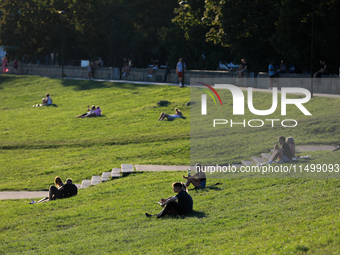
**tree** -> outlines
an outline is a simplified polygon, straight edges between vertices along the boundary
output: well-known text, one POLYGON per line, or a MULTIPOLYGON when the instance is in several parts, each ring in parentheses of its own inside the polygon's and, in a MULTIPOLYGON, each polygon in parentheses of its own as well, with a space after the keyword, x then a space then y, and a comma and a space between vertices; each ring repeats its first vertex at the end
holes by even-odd
POLYGON ((150 0, 113 0, 109 1, 99 0, 57 0, 53 1, 41 0, 30 0, 26 1, 3 1, 0 6, 3 13, 0 23, 1 44, 11 46, 17 46, 17 50, 9 50, 9 54, 21 56, 26 54, 29 59, 35 61, 44 57, 51 52, 61 53, 61 17, 58 13, 63 9, 66 13, 64 18, 65 40, 65 63, 71 59, 95 58, 101 56, 105 63, 120 65, 123 57, 132 57, 139 66, 145 66, 153 56, 158 58, 165 52, 159 42, 158 29, 162 27, 171 26, 172 11, 177 2, 173 0, 155 2, 150 0))
POLYGON ((187 65, 190 69, 216 69, 220 61, 230 61, 233 59, 228 48, 221 45, 215 44, 206 40, 206 35, 209 29, 204 20, 202 20, 204 10, 205 2, 204 0, 192 2, 183 10, 183 7, 177 6, 174 10, 175 17, 172 21, 174 26, 160 30, 160 34, 164 47, 169 51, 169 59, 171 63, 176 64, 179 58, 182 57, 182 34, 184 29, 185 47, 185 56, 184 58, 187 65), (184 27, 183 26, 183 18, 184 20, 184 27))
POLYGON ((205 10, 204 17, 207 23, 211 27, 207 35, 208 39, 216 44, 220 44, 224 46, 228 46, 235 55, 237 59, 246 58, 250 64, 253 71, 264 70, 262 69, 267 68, 270 58, 274 57, 274 48, 270 41, 271 36, 275 31, 275 22, 279 13, 274 3, 279 1, 267 0, 260 1, 254 0, 224 0, 220 1, 214 0, 207 0, 205 10))

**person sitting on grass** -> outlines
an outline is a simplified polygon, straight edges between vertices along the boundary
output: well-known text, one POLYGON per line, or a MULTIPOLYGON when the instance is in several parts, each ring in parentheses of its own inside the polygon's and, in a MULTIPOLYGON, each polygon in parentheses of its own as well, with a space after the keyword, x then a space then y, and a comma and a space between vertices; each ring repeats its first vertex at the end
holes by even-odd
POLYGON ((47 202, 48 201, 55 200, 58 198, 63 198, 62 194, 59 189, 64 185, 64 184, 59 176, 56 176, 54 182, 55 182, 55 186, 50 186, 49 191, 49 196, 44 198, 37 202, 35 202, 32 198, 31 204, 47 202))
POLYGON ((77 195, 78 191, 78 190, 77 186, 72 183, 72 179, 68 178, 66 181, 66 184, 65 184, 59 189, 61 193, 63 198, 66 198, 71 197, 77 195))
POLYGON ((181 111, 176 108, 174 109, 176 113, 173 115, 167 114, 163 112, 161 114, 158 120, 159 121, 161 121, 165 119, 163 118, 167 118, 167 120, 174 120, 176 118, 182 118, 184 117, 181 111))
POLYGON ((52 105, 52 98, 51 98, 49 93, 47 93, 45 98, 42 99, 42 104, 38 104, 32 106, 34 107, 47 106, 52 105))
MULTIPOLYGON (((164 209, 159 213, 156 215, 154 215, 158 218, 162 218, 166 215, 182 215, 187 214, 192 212, 193 206, 193 201, 191 196, 187 193, 185 183, 176 182, 172 184, 173 188, 173 192, 178 193, 176 196, 167 198, 168 199, 163 199, 159 202, 164 209)), ((146 213, 144 214, 148 217, 152 217, 153 215, 146 213)))
POLYGON ((289 146, 291 150, 292 154, 292 158, 296 158, 295 153, 295 142, 293 137, 288 137, 287 139, 287 143, 289 146))
MULTIPOLYGON (((83 117, 83 118, 88 117, 96 117, 101 115, 101 110, 99 106, 97 106, 94 111, 93 113, 93 111, 90 113, 84 116, 83 117)), ((95 106, 92 106, 91 111, 92 109, 92 108, 95 106)))
POLYGON ((91 109, 88 105, 87 107, 87 111, 89 111, 85 113, 77 116, 74 118, 81 118, 88 117, 88 115, 92 115, 90 117, 96 116, 95 113, 96 109, 94 104, 93 106, 92 104, 91 109))
POLYGON ((192 184, 196 187, 194 188, 205 188, 206 186, 206 176, 204 172, 203 171, 201 164, 197 163, 195 166, 195 168, 197 172, 192 176, 184 176, 183 174, 183 178, 187 179, 185 186, 187 187, 191 184, 192 184))
POLYGON ((32 199, 31 203, 29 204, 34 204, 46 202, 53 200, 71 197, 77 195, 78 191, 78 190, 77 186, 72 183, 72 179, 70 179, 70 178, 66 180, 66 184, 64 184, 59 176, 58 176, 56 177, 55 178, 55 186, 50 186, 49 191, 49 197, 46 197, 36 202, 32 199))
POLYGON ((286 141, 286 139, 284 136, 280 136, 282 137, 279 137, 279 142, 281 146, 281 149, 276 143, 274 150, 274 151, 269 161, 268 161, 264 164, 269 164, 274 163, 275 159, 279 159, 279 162, 277 163, 281 163, 292 160, 293 156, 292 152, 290 148, 290 147, 286 141))

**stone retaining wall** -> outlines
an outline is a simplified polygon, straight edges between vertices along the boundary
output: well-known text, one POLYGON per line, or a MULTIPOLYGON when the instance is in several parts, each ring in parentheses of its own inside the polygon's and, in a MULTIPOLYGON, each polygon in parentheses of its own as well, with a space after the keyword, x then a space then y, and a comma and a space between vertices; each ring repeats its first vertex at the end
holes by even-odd
MULTIPOLYGON (((235 72, 223 71, 193 70, 188 70, 185 74, 185 84, 189 84, 192 77, 195 80, 202 78, 218 79, 225 78, 229 78, 236 85, 241 87, 268 88, 269 78, 268 73, 250 73, 248 78, 236 79, 237 75, 235 72)), ((132 68, 127 76, 120 76, 120 68, 110 67, 100 67, 95 69, 94 79, 139 81, 162 82, 164 77, 165 69, 157 69, 153 77, 147 77, 148 69, 146 68, 132 68)), ((311 80, 309 74, 280 74, 280 78, 275 79, 274 86, 281 88, 282 87, 299 87, 311 90, 311 80)), ((29 75, 36 75, 52 77, 61 77, 62 73, 62 69, 61 66, 40 65, 19 65, 18 74, 29 75)), ((319 79, 315 79, 313 85, 313 93, 319 93, 340 94, 340 80, 337 75, 329 75, 319 79)), ((66 77, 77 78, 87 78, 88 74, 87 67, 68 66, 64 66, 64 74, 66 77)), ((167 78, 167 82, 172 83, 178 83, 178 78, 175 69, 172 69, 167 78)), ((8 64, 9 74, 15 74, 14 69, 12 64, 8 64)))

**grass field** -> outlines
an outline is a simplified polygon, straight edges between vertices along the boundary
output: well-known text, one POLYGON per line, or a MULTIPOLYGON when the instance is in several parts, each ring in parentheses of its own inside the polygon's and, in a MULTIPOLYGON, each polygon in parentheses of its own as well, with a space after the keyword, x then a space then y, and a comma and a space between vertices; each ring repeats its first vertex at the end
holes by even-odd
MULTIPOLYGON (((340 207, 339 203, 340 185, 338 179, 264 179, 258 178, 230 179, 226 178, 208 179, 208 186, 220 181, 221 185, 200 190, 189 191, 194 201, 194 213, 186 217, 167 217, 161 220, 145 218, 144 212, 157 213, 161 209, 157 202, 160 198, 173 195, 171 183, 182 180, 182 172, 133 173, 126 177, 81 190, 77 197, 36 205, 28 205, 29 200, 0 200, 0 254, 50 254, 54 252, 62 252, 66 254, 293 254, 340 254, 340 207)), ((64 179, 71 177, 76 183, 124 163, 179 165, 190 163, 190 108, 183 105, 190 100, 189 89, 170 86, 141 85, 120 83, 52 79, 30 76, 8 76, 0 76, 0 190, 46 190, 57 174, 64 179), (86 105, 100 105, 104 116, 99 118, 77 119, 73 117, 86 111, 86 105), (156 122, 161 111, 172 113, 175 107, 181 109, 187 118, 173 121, 156 122), (56 106, 32 108, 49 91, 56 106), (167 100, 173 103, 166 107, 157 107, 158 100, 167 100)), ((315 133, 306 137, 298 133, 292 134, 305 144, 331 144, 339 140, 339 99, 314 98, 309 106, 316 118, 304 128, 315 133)), ((241 136, 253 139, 248 130, 238 130, 228 138, 232 148, 228 153, 229 160, 237 160, 242 150, 242 159, 252 156, 253 151, 236 147, 241 136)), ((338 162, 338 154, 326 152, 314 152, 312 162, 338 162)), ((257 145, 260 153, 270 148, 268 143, 257 145)), ((259 101, 269 95, 259 93, 259 101)))
POLYGON ((180 90, 171 86, 157 86, 104 82, 64 80, 19 76, 2 76, 0 86, 1 117, 0 124, 0 171, 2 175, 0 182, 0 190, 46 190, 56 175, 70 176, 78 184, 82 180, 127 163, 144 164, 185 165, 189 164, 190 144, 190 120, 189 107, 183 105, 190 100, 189 89, 180 90), (186 119, 158 122, 158 118, 161 112, 173 113, 175 107, 181 109, 186 119), (87 105, 100 105, 103 116, 98 118, 73 118, 87 111, 87 105), (41 99, 48 91, 51 95, 55 106, 32 108, 33 104, 40 103, 41 99), (157 102, 161 100, 167 100, 172 103, 166 107, 157 107, 157 102))

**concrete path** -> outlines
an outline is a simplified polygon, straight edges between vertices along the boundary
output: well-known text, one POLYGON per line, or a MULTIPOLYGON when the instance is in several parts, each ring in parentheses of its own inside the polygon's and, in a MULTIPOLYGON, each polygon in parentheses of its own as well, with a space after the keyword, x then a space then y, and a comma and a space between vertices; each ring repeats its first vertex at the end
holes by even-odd
MULTIPOLYGON (((34 199, 38 198, 47 197, 48 195, 48 191, 3 191, 5 192, 0 192, 0 200, 15 199, 34 199)), ((191 166, 176 166, 156 165, 134 165, 136 171, 185 171, 191 166)), ((131 165, 131 166, 133 170, 133 166, 131 165)), ((92 185, 90 184, 90 182, 88 186, 92 185)))
POLYGON ((299 151, 305 152, 312 151, 310 152, 315 151, 332 151, 338 147, 336 146, 325 145, 322 145, 318 146, 298 146, 295 148, 299 151))
POLYGON ((190 168, 190 166, 178 166, 160 165, 134 165, 137 172, 138 171, 143 171, 141 172, 148 171, 183 171, 187 171, 188 168, 190 168))
POLYGON ((7 191, 3 192, 0 192, 0 200, 13 199, 32 199, 46 197, 48 196, 48 191, 7 191))
MULTIPOLYGON (((3 191, 5 192, 0 192, 0 200, 13 199, 34 199, 38 198, 47 197, 48 195, 48 191, 3 191)), ((153 171, 157 172, 164 171, 187 171, 187 169, 191 167, 189 166, 183 166, 163 165, 134 165, 135 170, 138 171, 142 172, 153 171)), ((337 147, 335 146, 330 146, 326 145, 328 146, 298 146, 297 149, 301 151, 332 151, 337 147)))

